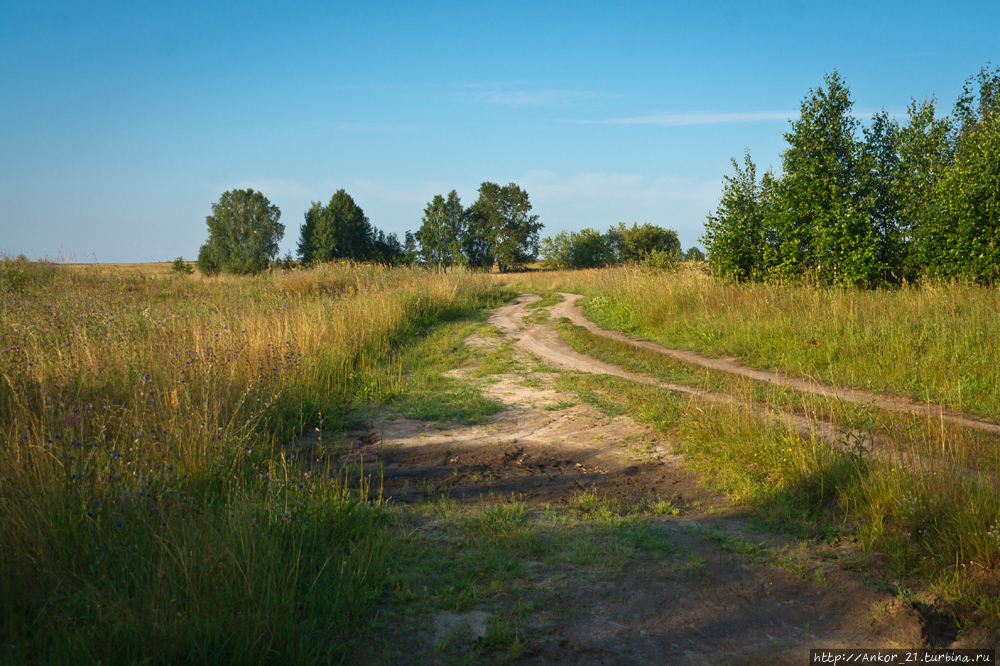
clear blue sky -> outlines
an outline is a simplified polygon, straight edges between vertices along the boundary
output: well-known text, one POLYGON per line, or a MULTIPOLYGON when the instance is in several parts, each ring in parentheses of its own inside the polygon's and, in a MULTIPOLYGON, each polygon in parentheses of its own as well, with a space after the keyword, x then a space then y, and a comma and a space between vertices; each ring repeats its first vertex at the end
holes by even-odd
POLYGON ((294 249, 304 212, 312 200, 328 201, 337 188, 346 188, 378 228, 399 233, 418 229, 425 202, 454 188, 468 205, 482 181, 517 182, 528 191, 547 235, 563 229, 606 228, 617 221, 653 223, 677 229, 685 248, 697 242, 705 215, 715 208, 730 158, 749 148, 758 165, 780 167, 783 136, 803 97, 836 67, 850 87, 857 112, 904 112, 910 97, 938 96, 941 110, 949 113, 965 79, 1000 56, 1000 3, 890 2, 583 2, 425 3, 131 2, 55 3, 0 0, 0 251, 83 261, 158 261, 197 256, 211 204, 226 189, 254 186, 280 207, 286 231, 281 250, 294 249))

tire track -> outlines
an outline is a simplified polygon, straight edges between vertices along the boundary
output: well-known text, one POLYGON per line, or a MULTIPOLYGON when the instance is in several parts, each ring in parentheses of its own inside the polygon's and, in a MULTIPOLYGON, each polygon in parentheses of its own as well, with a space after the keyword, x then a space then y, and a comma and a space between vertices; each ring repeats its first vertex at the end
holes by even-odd
POLYGON ((672 349, 655 342, 634 339, 619 332, 601 328, 585 316, 581 307, 575 304, 584 296, 577 294, 561 293, 565 300, 551 308, 552 316, 563 317, 597 335, 636 347, 653 351, 686 363, 746 377, 773 385, 787 387, 797 391, 858 404, 872 404, 889 411, 902 412, 945 421, 1000 436, 1000 425, 951 410, 936 404, 919 402, 900 396, 890 396, 862 389, 830 387, 810 380, 762 370, 743 365, 731 360, 707 357, 696 352, 672 349))
MULTIPOLYGON (((525 307, 542 299, 539 295, 521 294, 514 300, 498 309, 487 321, 502 330, 505 336, 517 339, 516 346, 556 366, 585 373, 610 375, 653 386, 684 396, 714 404, 742 407, 764 421, 774 420, 805 438, 813 437, 844 449, 849 448, 847 443, 852 437, 857 441, 868 436, 874 445, 871 454, 874 458, 889 462, 902 462, 916 468, 938 469, 980 482, 992 483, 992 475, 947 461, 897 449, 891 439, 856 429, 845 429, 823 419, 806 417, 766 405, 756 404, 743 397, 664 382, 648 376, 635 373, 577 352, 549 326, 526 326, 523 321, 525 307)), ((895 400, 872 392, 853 389, 843 392, 803 380, 747 367, 730 361, 709 358, 690 352, 671 350, 657 343, 635 340, 617 332, 602 329, 585 317, 576 302, 583 296, 574 294, 562 294, 567 300, 549 308, 556 317, 564 317, 598 335, 638 347, 660 352, 681 360, 822 396, 866 404, 873 403, 887 409, 894 409, 895 400)), ((973 424, 988 432, 1000 432, 1000 426, 941 411, 945 419, 963 425, 973 424)), ((911 409, 896 410, 937 417, 933 412, 920 411, 925 405, 909 401, 911 409)))

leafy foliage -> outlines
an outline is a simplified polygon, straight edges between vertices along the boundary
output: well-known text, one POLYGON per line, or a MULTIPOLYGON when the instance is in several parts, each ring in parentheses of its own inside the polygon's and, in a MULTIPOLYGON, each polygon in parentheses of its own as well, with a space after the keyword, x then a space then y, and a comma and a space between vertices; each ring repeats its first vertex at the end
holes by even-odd
POLYGON ((876 285, 927 275, 992 283, 1000 276, 1000 252, 997 248, 1000 195, 996 187, 1000 172, 1000 71, 984 69, 967 82, 952 119, 935 117, 935 100, 911 103, 905 125, 880 111, 863 130, 853 114, 849 90, 836 72, 826 77, 824 86, 811 91, 802 104, 800 117, 785 136, 789 146, 782 156, 782 177, 776 178, 767 172, 759 183, 748 152, 742 168, 733 160, 735 175, 726 177, 721 200, 715 214, 709 216, 704 240, 713 273, 728 279, 743 280, 812 275, 821 283, 876 285))
POLYGON ((267 268, 271 259, 278 255, 278 243, 284 235, 285 226, 278 222, 281 214, 277 206, 272 205, 264 195, 251 189, 226 191, 220 198, 219 202, 211 204, 213 213, 205 219, 209 230, 209 240, 199 248, 198 269, 209 276, 223 271, 234 274, 249 274, 261 272, 267 268))
POLYGON ((374 261, 391 264, 397 263, 402 259, 403 249, 395 234, 386 234, 373 227, 363 210, 344 189, 340 189, 331 198, 326 206, 314 201, 305 215, 305 222, 300 227, 300 239, 298 243, 298 254, 303 263, 314 263, 348 259, 358 261, 374 261))
POLYGON ((182 256, 178 256, 173 262, 171 268, 172 272, 179 275, 189 275, 193 273, 195 269, 185 262, 182 256))
POLYGON ((562 268, 592 268, 605 266, 615 261, 614 249, 610 238, 593 229, 587 228, 578 232, 570 231, 562 231, 551 237, 543 239, 541 243, 541 252, 547 266, 562 268))
POLYGON ((426 261, 434 264, 443 271, 452 266, 464 262, 461 239, 465 231, 466 212, 456 191, 452 190, 446 198, 437 194, 425 209, 421 227, 413 238, 420 243, 420 250, 413 253, 418 254, 426 261))
POLYGON ((519 269, 537 257, 540 243, 539 234, 543 226, 536 215, 530 214, 532 207, 527 192, 514 183, 502 186, 488 181, 482 183, 479 189, 479 197, 468 212, 464 249, 469 265, 485 268, 495 262, 501 273, 519 269))
POLYGON ((768 221, 774 218, 772 206, 775 196, 775 181, 769 171, 758 184, 755 167, 748 150, 745 155, 743 170, 733 158, 734 175, 724 177, 723 194, 715 215, 709 215, 705 225, 705 234, 701 239, 708 251, 713 273, 728 279, 744 280, 756 277, 768 266, 769 245, 774 246, 774 233, 769 233, 768 221))
POLYGON ((628 263, 641 261, 648 255, 654 252, 680 256, 681 246, 675 230, 667 229, 647 223, 640 226, 635 222, 630 229, 623 222, 619 222, 617 226, 608 231, 608 237, 612 242, 618 261, 628 263))
POLYGON ((681 257, 680 244, 675 231, 646 223, 641 226, 634 222, 631 228, 620 222, 604 234, 589 228, 577 232, 563 231, 542 241, 541 252, 547 266, 563 268, 594 268, 620 263, 641 263, 652 267, 663 268, 675 264, 681 257))
POLYGON ((706 257, 703 251, 698 246, 693 246, 683 253, 683 257, 685 261, 696 261, 701 262, 705 261, 706 257))

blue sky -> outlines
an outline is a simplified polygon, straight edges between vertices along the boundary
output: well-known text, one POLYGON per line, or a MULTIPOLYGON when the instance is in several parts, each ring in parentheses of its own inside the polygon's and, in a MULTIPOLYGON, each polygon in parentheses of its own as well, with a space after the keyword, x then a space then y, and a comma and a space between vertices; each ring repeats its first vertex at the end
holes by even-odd
POLYGON ((456 189, 468 205, 482 181, 517 182, 528 191, 548 235, 563 229, 605 228, 619 221, 657 224, 676 229, 685 248, 698 242, 704 218, 716 205, 730 160, 749 148, 759 167, 780 167, 783 136, 803 97, 836 67, 850 87, 857 112, 904 112, 910 97, 938 96, 941 111, 949 113, 964 81, 991 60, 1000 63, 1000 3, 921 2, 763 3, 704 2, 306 3, 251 2, 33 3, 0 0, 0 251, 81 261, 122 262, 193 258, 208 235, 204 219, 223 190, 254 186, 280 207, 286 230, 281 252, 295 247, 303 214, 313 200, 327 201, 338 188, 346 188, 378 228, 398 233, 419 228, 423 207, 434 195, 456 189))

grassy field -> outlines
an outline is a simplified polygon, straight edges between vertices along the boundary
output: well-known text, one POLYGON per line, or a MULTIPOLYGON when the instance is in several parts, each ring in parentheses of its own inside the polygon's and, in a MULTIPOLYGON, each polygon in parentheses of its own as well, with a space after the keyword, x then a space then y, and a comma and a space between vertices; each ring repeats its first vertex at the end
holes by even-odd
MULTIPOLYGON (((738 357, 745 363, 805 375, 836 385, 865 387, 927 399, 990 418, 999 418, 997 291, 954 284, 873 291, 795 286, 725 285, 689 269, 675 274, 626 269, 505 275, 436 274, 349 264, 239 278, 182 277, 141 267, 72 267, 4 262, 0 292, 0 663, 74 663, 82 653, 106 663, 313 663, 356 658, 358 641, 387 630, 395 618, 434 609, 466 609, 477 600, 518 588, 527 558, 615 567, 631 557, 664 557, 674 548, 650 530, 650 517, 673 510, 667 503, 622 508, 584 495, 565 511, 530 512, 515 498, 465 508, 440 497, 412 509, 383 501, 377 483, 359 481, 328 460, 303 461, 285 444, 308 432, 333 435, 354 417, 381 414, 433 421, 486 422, 503 407, 448 372, 476 360, 475 378, 513 370, 509 345, 478 357, 462 341, 472 333, 489 336, 484 312, 525 291, 544 295, 530 321, 544 322, 558 290, 585 293, 587 314, 603 325, 680 348, 738 357), (411 524, 432 518, 440 527, 432 539, 411 524)), ((889 556, 891 575, 920 581, 936 593, 1000 620, 996 567, 1000 559, 1000 505, 994 479, 1000 465, 995 439, 950 425, 773 388, 691 367, 560 324, 559 334, 580 351, 640 373, 817 416, 864 435, 835 444, 801 437, 740 407, 713 407, 651 387, 606 377, 555 373, 558 387, 609 413, 628 413, 651 424, 685 454, 686 464, 749 511, 763 527, 820 542, 849 538, 889 556), (869 435, 887 441, 886 456, 874 456, 869 435)), ((507 662, 525 653, 516 606, 491 624, 481 659, 507 662)), ((377 648, 391 662, 398 647, 377 648)))
MULTIPOLYGON (((568 380, 584 399, 637 416, 672 438, 704 480, 753 510, 762 523, 819 540, 850 533, 869 549, 889 555, 891 574, 899 579, 916 577, 941 595, 999 618, 1000 500, 997 489, 1000 454, 996 438, 930 418, 906 415, 770 386, 680 362, 595 335, 564 322, 559 333, 579 352, 664 381, 725 393, 834 424, 842 434, 836 443, 804 438, 741 407, 713 405, 612 378, 584 377, 568 380)), ((735 355, 746 364, 808 376, 834 386, 857 386, 939 401, 957 409, 994 417, 1000 408, 996 339, 1000 324, 995 316, 1000 300, 995 289, 954 284, 871 291, 820 287, 722 284, 690 270, 671 275, 627 269, 525 275, 510 285, 517 291, 547 294, 563 291, 588 294, 584 310, 603 326, 679 348, 715 355, 735 355)))
POLYGON ((673 348, 700 351, 713 356, 736 356, 745 364, 767 369, 777 369, 834 385, 882 390, 1000 420, 1000 318, 1000 293, 995 288, 958 284, 935 284, 876 290, 772 284, 723 284, 694 269, 683 269, 669 278, 629 266, 615 269, 531 274, 518 281, 515 288, 527 291, 568 291, 592 296, 585 305, 588 315, 600 325, 656 341, 673 348))
MULTIPOLYGON (((388 550, 378 489, 344 481, 337 470, 302 466, 281 445, 307 428, 334 430, 359 405, 390 401, 404 389, 397 350, 438 320, 475 314, 502 301, 506 295, 484 277, 447 277, 351 264, 258 278, 205 280, 24 266, 0 293, 0 588, 0 662, 72 663, 82 653, 107 663, 133 663, 155 654, 158 662, 258 663, 263 655, 298 663, 341 654, 382 587, 381 564, 388 550)), ((476 397, 464 389, 453 401, 458 412, 476 408, 476 397)))

